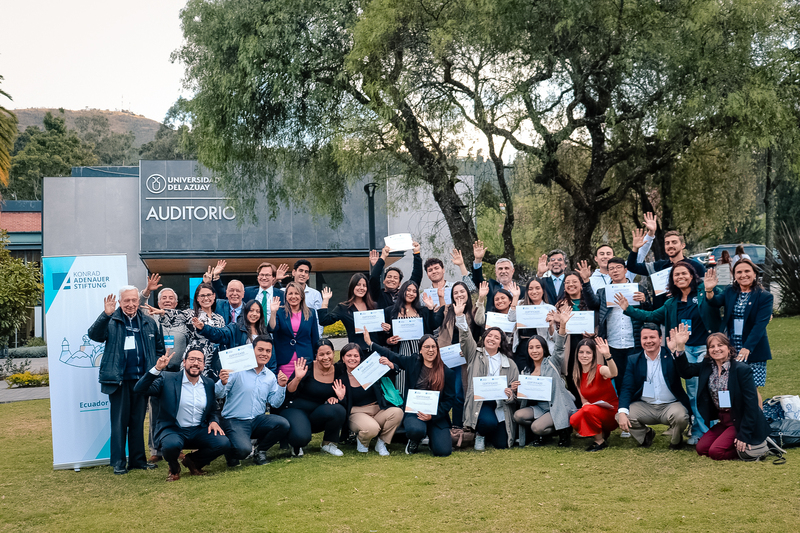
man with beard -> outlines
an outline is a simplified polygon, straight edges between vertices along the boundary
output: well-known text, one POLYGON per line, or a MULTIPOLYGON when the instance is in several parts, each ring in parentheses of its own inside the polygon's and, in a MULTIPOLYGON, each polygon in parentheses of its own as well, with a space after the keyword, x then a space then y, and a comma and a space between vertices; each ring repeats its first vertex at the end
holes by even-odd
POLYGON ((214 381, 202 375, 205 363, 205 357, 202 351, 189 345, 184 358, 184 370, 177 372, 164 371, 170 359, 170 354, 160 357, 153 368, 136 383, 134 390, 138 394, 157 397, 160 401, 160 411, 156 423, 156 442, 169 466, 168 482, 180 479, 180 467, 178 460, 182 449, 187 448, 196 450, 184 456, 183 463, 192 475, 206 475, 202 468, 229 450, 230 444, 218 422, 214 381))
POLYGON ((537 275, 541 280, 542 287, 545 293, 547 302, 553 305, 564 295, 564 282, 566 275, 565 271, 567 267, 567 255, 563 250, 555 249, 540 258, 537 268, 537 275))
MULTIPOLYGON (((392 250, 386 245, 382 250, 380 257, 376 259, 377 251, 373 250, 370 254, 370 261, 372 265, 369 281, 370 294, 378 309, 384 309, 393 305, 403 278, 403 272, 398 268, 393 266, 386 269, 382 284, 381 277, 386 260, 392 250)), ((413 242, 413 267, 410 279, 419 286, 422 279, 422 261, 420 253, 421 248, 419 242, 413 242)))
MULTIPOLYGON (((507 289, 513 281, 515 270, 513 263, 508 258, 499 258, 495 264, 495 272, 496 280, 492 279, 488 280, 489 288, 489 292, 486 304, 486 312, 495 312, 494 301, 495 294, 502 289, 507 289)), ((479 240, 473 244, 473 250, 474 260, 472 272, 472 279, 476 287, 480 287, 484 280, 482 269, 482 263, 486 252, 486 248, 483 242, 479 240)), ((526 292, 526 288, 523 284, 519 284, 520 300, 524 299, 526 292)))

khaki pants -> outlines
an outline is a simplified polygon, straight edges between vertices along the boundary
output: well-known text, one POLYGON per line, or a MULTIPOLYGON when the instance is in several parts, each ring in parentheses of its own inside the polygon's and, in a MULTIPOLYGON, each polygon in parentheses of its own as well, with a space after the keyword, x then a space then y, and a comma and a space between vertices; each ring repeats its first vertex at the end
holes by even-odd
POLYGON ((682 439, 682 434, 689 423, 690 417, 685 407, 679 402, 653 405, 642 400, 631 404, 629 409, 630 433, 639 443, 643 443, 647 430, 647 425, 656 424, 668 425, 670 429, 671 444, 679 444, 682 439))
POLYGON ((403 410, 397 407, 390 407, 383 410, 376 404, 366 405, 368 406, 352 407, 349 418, 349 424, 350 430, 356 433, 358 439, 363 445, 368 447, 371 440, 378 435, 387 444, 391 443, 394 434, 403 419, 403 410))

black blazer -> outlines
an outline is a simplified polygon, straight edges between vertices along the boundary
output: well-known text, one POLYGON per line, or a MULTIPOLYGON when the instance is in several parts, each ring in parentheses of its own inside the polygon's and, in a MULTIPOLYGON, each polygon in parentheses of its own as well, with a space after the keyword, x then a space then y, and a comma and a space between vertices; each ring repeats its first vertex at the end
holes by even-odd
MULTIPOLYGON (((395 300, 394 296, 386 292, 383 286, 382 277, 385 264, 383 259, 379 258, 376 263, 371 269, 368 284, 370 294, 377 308, 381 309, 391 307, 395 300)), ((422 263, 421 254, 413 254, 413 263, 411 276, 408 280, 416 282, 419 292, 422 278, 422 263)))
MULTIPOLYGON (((433 311, 422 305, 420 313, 420 316, 423 320, 423 330, 424 334, 431 334, 441 326, 443 322, 444 312, 446 306, 441 306, 438 310, 433 311)), ((393 320, 392 313, 392 307, 384 308, 385 322, 391 325, 393 320)), ((395 345, 387 345, 387 347, 398 352, 400 344, 399 343, 395 345)), ((394 331, 384 334, 384 339, 394 335, 394 331)), ((376 340, 380 340, 380 338, 376 336, 376 340)))
MULTIPOLYGON (((184 371, 176 372, 163 371, 160 375, 155 375, 148 371, 135 385, 134 390, 137 393, 155 397, 160 400, 160 407, 158 417, 155 422, 155 428, 154 439, 156 443, 160 443, 164 435, 176 432, 180 429, 177 420, 184 371)), ((207 403, 200 426, 206 427, 212 422, 219 422, 217 411, 218 407, 215 397, 214 383, 211 379, 201 375, 206 394, 207 403)))
POLYGON ((541 284, 547 300, 551 305, 555 305, 564 295, 564 285, 563 281, 557 294, 556 292, 554 283, 552 277, 549 276, 540 278, 541 284))
MULTIPOLYGON (((355 330, 354 315, 358 310, 354 305, 349 305, 344 302, 340 302, 334 309, 322 308, 317 311, 320 326, 326 326, 334 324, 338 321, 341 321, 348 335, 348 342, 358 344, 361 349, 365 351, 369 349, 363 339, 363 332, 358 332, 355 330)), ((381 332, 374 332, 370 334, 379 344, 384 344, 385 335, 381 332)))
MULTIPOLYGON (((216 312, 222 315, 225 319, 227 325, 230 321, 230 305, 227 301, 226 288, 222 283, 220 279, 211 282, 218 301, 216 312), (220 313, 219 306, 221 301, 225 301, 227 305, 225 309, 227 314, 220 313)), ((245 287, 243 302, 245 304, 256 297, 261 289, 257 284, 256 286, 245 287)), ((279 296, 282 305, 284 305, 285 301, 284 291, 283 293, 277 285, 273 289, 273 296, 279 296)))
MULTIPOLYGON (((647 357, 643 350, 629 357, 619 399, 619 407, 628 409, 631 403, 642 400, 643 386, 647 378, 647 357)), ((670 391, 687 410, 691 412, 690 400, 682 385, 680 377, 670 353, 665 347, 661 347, 660 355, 662 375, 670 391)))
MULTIPOLYGON (((742 335, 743 347, 751 351, 747 361, 754 362, 763 362, 771 359, 771 352, 766 332, 766 328, 772 318, 774 296, 769 292, 760 288, 752 290, 745 309, 742 335)), ((713 299, 707 300, 709 305, 718 308, 724 305, 725 313, 722 325, 729 337, 733 335, 734 327, 733 311, 740 292, 733 286, 729 286, 721 293, 715 294, 713 299)))
MULTIPOLYGON (((763 443, 771 431, 759 404, 757 390, 753 379, 752 370, 748 364, 732 359, 728 381, 728 388, 731 399, 731 416, 733 424, 736 429, 736 439, 751 445, 757 445, 763 443)), ((719 418, 718 411, 711 398, 711 393, 709 387, 709 380, 715 363, 709 356, 699 363, 689 363, 683 353, 675 353, 675 360, 680 376, 686 379, 699 376, 699 381, 697 395, 697 404, 698 410, 706 423, 719 418)))
MULTIPOLYGON (((479 289, 481 282, 488 281, 489 287, 489 293, 487 297, 486 308, 485 307, 486 312, 495 312, 494 301, 494 297, 498 290, 502 289, 502 285, 494 279, 485 280, 482 271, 482 266, 479 268, 475 268, 473 264, 472 271, 472 279, 477 289, 479 289)), ((525 298, 526 292, 526 288, 523 284, 519 283, 520 291, 520 295, 519 300, 521 301, 525 298)), ((563 286, 562 288, 562 294, 563 292, 563 286)))

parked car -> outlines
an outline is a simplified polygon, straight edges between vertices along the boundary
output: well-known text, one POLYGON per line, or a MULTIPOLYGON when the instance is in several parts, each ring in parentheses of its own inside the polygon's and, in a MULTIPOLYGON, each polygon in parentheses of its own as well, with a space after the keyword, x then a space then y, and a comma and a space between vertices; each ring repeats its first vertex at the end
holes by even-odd
MULTIPOLYGON (((716 264, 720 261, 723 251, 727 250, 731 258, 735 256, 735 251, 739 244, 721 244, 714 247, 706 249, 705 256, 705 261, 701 258, 697 259, 707 266, 710 261, 710 256, 714 256, 716 264)), ((744 251, 758 267, 763 269, 766 259, 766 246, 757 244, 744 244, 744 251)))

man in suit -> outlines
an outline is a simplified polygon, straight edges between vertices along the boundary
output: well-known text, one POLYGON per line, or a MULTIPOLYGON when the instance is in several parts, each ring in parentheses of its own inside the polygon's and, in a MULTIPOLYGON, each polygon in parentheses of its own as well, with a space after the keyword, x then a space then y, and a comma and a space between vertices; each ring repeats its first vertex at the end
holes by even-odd
POLYGON ((136 287, 128 285, 119 290, 119 308, 116 308, 116 297, 112 294, 104 299, 104 310, 88 330, 88 337, 95 342, 105 343, 104 353, 99 367, 99 380, 102 392, 109 395, 111 426, 110 461, 116 475, 126 474, 129 469, 147 469, 156 468, 155 464, 147 462, 144 444, 143 426, 147 408, 147 399, 135 393, 134 386, 147 369, 166 353, 161 329, 152 318, 143 313, 139 305, 139 292, 136 287), (125 449, 126 438, 128 443, 128 458, 125 449))
MULTIPOLYGON (((497 279, 488 279, 489 291, 486 304, 486 312, 495 312, 494 301, 495 294, 501 289, 507 289, 513 281, 515 270, 513 263, 508 258, 499 258, 495 264, 495 275, 497 279)), ((485 282, 482 270, 482 263, 486 252, 486 248, 483 242, 479 240, 473 244, 474 261, 472 271, 472 279, 476 287, 480 288, 481 283, 485 282)), ((526 288, 523 284, 519 284, 520 294, 519 299, 523 300, 526 293, 526 288)))
MULTIPOLYGON (((273 296, 279 296, 282 306, 285 301, 284 293, 275 285, 280 277, 279 271, 272 263, 264 262, 256 269, 258 285, 245 287, 237 280, 229 282, 228 287, 235 281, 237 286, 242 285, 243 295, 239 300, 238 312, 236 318, 241 311, 242 303, 255 299, 261 304, 263 312, 265 325, 269 322, 270 304, 273 296)), ((219 261, 211 273, 211 282, 217 297, 217 312, 223 315, 227 324, 236 320, 231 320, 231 297, 235 301, 238 295, 230 295, 219 278, 226 265, 226 261, 219 261), (219 302, 227 299, 228 307, 221 307, 219 302), (225 310, 225 314, 220 313, 220 309, 225 310)), ((285 265, 281 265, 282 272, 285 265)))
MULTIPOLYGON (((231 280, 225 289, 226 299, 216 299, 216 313, 221 315, 225 320, 225 324, 235 323, 244 308, 244 300, 245 288, 241 281, 237 280, 231 280)), ((221 282, 219 278, 211 282, 216 294, 222 291, 221 282)))
POLYGON ((156 442, 169 466, 167 481, 177 481, 180 477, 179 455, 182 449, 189 448, 197 450, 184 456, 183 463, 192 475, 206 475, 202 468, 229 449, 230 443, 218 423, 217 406, 213 381, 202 375, 205 359, 203 352, 190 346, 184 358, 184 370, 177 372, 162 372, 169 362, 169 354, 159 358, 155 365, 136 383, 134 391, 142 395, 158 397, 160 401, 160 409, 156 424, 156 442))
POLYGON ((537 266, 537 277, 541 278, 541 283, 548 303, 554 305, 564 296, 564 282, 566 275, 567 259, 567 255, 563 250, 555 249, 546 254, 541 257, 537 266))
POLYGON ((616 417, 622 431, 627 431, 644 447, 651 447, 656 431, 647 424, 661 424, 668 425, 671 438, 670 449, 680 449, 683 444, 682 434, 689 423, 690 401, 681 384, 681 379, 669 350, 661 345, 661 329, 657 324, 645 323, 642 327, 640 340, 643 351, 636 353, 628 362, 620 395, 618 412, 616 417))
MULTIPOLYGON (((370 252, 371 273, 369 279, 369 288, 370 294, 378 309, 384 309, 393 305, 405 274, 398 267, 390 266, 384 272, 384 265, 391 252, 390 247, 384 246, 379 257, 376 249, 370 252), (383 275, 383 281, 380 280, 383 275)), ((413 260, 410 281, 415 282, 419 288, 422 278, 421 244, 413 240, 412 256, 413 260)))

